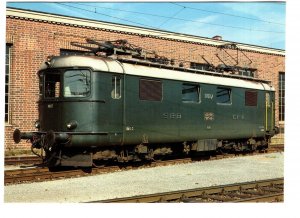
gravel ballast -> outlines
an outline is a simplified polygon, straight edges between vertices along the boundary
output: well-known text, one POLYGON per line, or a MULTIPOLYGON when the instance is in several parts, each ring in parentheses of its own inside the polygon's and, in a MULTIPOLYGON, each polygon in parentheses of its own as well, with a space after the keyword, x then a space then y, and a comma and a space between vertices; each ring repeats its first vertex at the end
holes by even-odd
POLYGON ((99 175, 68 179, 27 184, 9 185, 4 187, 4 202, 84 202, 124 197, 162 192, 181 190, 187 189, 220 185, 267 179, 278 178, 284 176, 284 153, 272 153, 253 156, 240 157, 176 165, 125 171, 99 175))

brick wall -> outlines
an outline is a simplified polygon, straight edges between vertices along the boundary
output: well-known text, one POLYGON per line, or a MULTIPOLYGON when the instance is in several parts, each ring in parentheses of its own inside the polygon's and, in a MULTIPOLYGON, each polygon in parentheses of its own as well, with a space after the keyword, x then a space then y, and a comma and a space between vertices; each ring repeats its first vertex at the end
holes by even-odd
MULTIPOLYGON (((5 149, 17 148, 12 139, 12 133, 15 128, 19 128, 23 131, 33 131, 34 122, 38 118, 37 105, 39 89, 38 86, 38 78, 36 74, 42 62, 50 55, 59 55, 61 49, 79 49, 70 45, 71 41, 81 42, 85 42, 85 38, 92 38, 108 40, 126 39, 129 42, 145 49, 154 50, 159 54, 166 57, 180 60, 188 60, 192 62, 206 63, 202 56, 215 66, 222 63, 219 58, 228 65, 234 65, 238 62, 238 66, 257 68, 257 74, 259 78, 270 80, 277 91, 278 89, 278 73, 285 71, 285 56, 249 51, 244 51, 245 55, 233 49, 221 49, 217 47, 208 45, 183 41, 178 41, 167 39, 136 35, 114 31, 102 30, 94 28, 88 28, 40 21, 28 20, 20 18, 7 17, 6 22, 6 43, 12 43, 10 79, 10 123, 5 126, 5 149)), ((278 92, 275 105, 276 109, 276 123, 278 123, 278 92)), ((22 143, 18 144, 18 148, 24 147, 28 147, 30 143, 22 143)), ((185 67, 189 67, 189 63, 184 63, 185 67)))

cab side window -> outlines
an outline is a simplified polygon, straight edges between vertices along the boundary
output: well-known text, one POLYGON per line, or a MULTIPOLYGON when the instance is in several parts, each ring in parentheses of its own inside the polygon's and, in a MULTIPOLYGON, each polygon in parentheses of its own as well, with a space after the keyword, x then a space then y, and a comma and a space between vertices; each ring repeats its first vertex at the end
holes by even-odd
POLYGON ((112 79, 112 86, 111 97, 114 99, 120 99, 121 97, 121 80, 120 76, 113 76, 112 79))
POLYGON ((230 88, 221 87, 217 87, 216 98, 217 105, 218 104, 225 104, 227 105, 232 104, 232 100, 231 93, 232 93, 230 88))
POLYGON ((60 96, 60 86, 61 82, 60 75, 61 74, 49 73, 45 75, 45 84, 44 97, 47 98, 59 98, 60 96))
POLYGON ((200 103, 200 87, 199 85, 184 83, 182 85, 182 102, 187 103, 200 103))

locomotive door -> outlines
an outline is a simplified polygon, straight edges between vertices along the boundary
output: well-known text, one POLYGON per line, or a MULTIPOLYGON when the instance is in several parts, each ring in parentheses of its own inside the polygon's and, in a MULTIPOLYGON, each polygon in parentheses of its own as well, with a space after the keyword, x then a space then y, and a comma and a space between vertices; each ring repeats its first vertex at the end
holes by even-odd
POLYGON ((110 95, 111 95, 110 108, 110 122, 111 128, 109 136, 109 140, 111 144, 118 144, 122 143, 123 135, 123 99, 124 97, 122 92, 123 82, 122 77, 119 75, 113 75, 111 80, 112 82, 112 87, 110 95))

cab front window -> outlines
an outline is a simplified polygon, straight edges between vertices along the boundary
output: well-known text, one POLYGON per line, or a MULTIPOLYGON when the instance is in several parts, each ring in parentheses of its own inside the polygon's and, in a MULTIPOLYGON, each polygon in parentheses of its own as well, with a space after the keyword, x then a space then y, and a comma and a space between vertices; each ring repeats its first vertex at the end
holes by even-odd
POLYGON ((64 79, 63 96, 67 98, 74 97, 85 97, 89 95, 90 93, 90 84, 91 78, 90 71, 88 70, 68 70, 64 72, 64 79))

